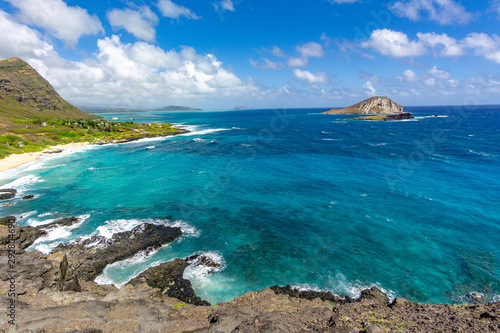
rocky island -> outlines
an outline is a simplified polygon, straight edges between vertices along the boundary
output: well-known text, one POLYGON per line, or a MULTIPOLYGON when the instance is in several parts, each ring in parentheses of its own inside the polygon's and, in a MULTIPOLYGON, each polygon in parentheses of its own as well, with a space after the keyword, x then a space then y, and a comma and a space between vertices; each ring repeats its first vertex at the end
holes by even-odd
POLYGON ((408 119, 412 119, 414 117, 409 113, 403 112, 403 107, 387 97, 379 97, 375 96, 367 99, 343 109, 332 109, 321 113, 323 114, 344 115, 367 115, 355 118, 348 118, 351 120, 368 120, 387 121, 408 119))

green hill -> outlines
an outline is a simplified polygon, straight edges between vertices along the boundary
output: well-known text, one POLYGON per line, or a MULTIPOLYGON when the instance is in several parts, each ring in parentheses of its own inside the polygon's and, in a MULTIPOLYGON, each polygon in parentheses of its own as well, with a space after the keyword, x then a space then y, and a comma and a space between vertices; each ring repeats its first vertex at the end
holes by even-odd
POLYGON ((22 118, 23 119, 33 117, 50 117, 63 119, 68 118, 89 118, 90 116, 63 99, 45 79, 35 70, 30 65, 18 58, 11 58, 9 59, 0 61, 0 118, 10 120, 22 118))

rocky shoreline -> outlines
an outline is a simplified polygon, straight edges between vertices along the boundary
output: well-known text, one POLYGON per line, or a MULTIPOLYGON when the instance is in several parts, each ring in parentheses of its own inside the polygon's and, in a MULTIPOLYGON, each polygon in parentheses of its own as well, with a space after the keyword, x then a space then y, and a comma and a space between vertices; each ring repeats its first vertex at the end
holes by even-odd
POLYGON ((111 285, 99 285, 93 281, 107 265, 133 256, 142 251, 149 251, 182 237, 182 229, 146 223, 140 225, 129 231, 115 234, 109 239, 98 236, 59 245, 48 255, 26 249, 53 228, 72 226, 79 222, 77 218, 66 218, 36 227, 15 225, 15 216, 0 218, 0 304, 4 310, 0 320, 0 332, 83 332, 207 332, 335 332, 339 333, 372 332, 500 332, 500 303, 461 305, 415 303, 398 297, 391 302, 387 295, 375 287, 363 291, 358 298, 336 295, 329 292, 302 291, 286 286, 273 286, 258 292, 249 292, 230 302, 211 305, 197 296, 189 280, 183 278, 183 272, 190 265, 202 265, 216 270, 219 264, 201 255, 176 259, 148 269, 119 289, 111 285))

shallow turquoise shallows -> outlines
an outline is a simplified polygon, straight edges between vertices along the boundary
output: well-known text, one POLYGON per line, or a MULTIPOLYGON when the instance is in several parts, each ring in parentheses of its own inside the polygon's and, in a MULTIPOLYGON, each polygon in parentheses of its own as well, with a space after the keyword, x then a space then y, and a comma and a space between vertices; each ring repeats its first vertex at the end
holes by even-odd
POLYGON ((179 124, 192 131, 189 135, 86 148, 70 153, 64 153, 0 174, 0 186, 17 188, 19 193, 13 206, 0 208, 0 216, 15 215, 21 225, 36 225, 67 216, 79 216, 82 222, 72 228, 58 228, 31 248, 48 252, 60 242, 98 234, 108 236, 146 222, 180 226, 185 232, 180 239, 147 256, 143 253, 109 266, 96 281, 121 285, 150 266, 176 258, 201 253, 211 256, 222 264, 222 269, 211 274, 201 268, 189 268, 185 273, 200 296, 211 302, 228 301, 248 291, 256 291, 276 284, 319 289, 355 296, 364 288, 374 285, 384 289, 393 297, 404 297, 415 301, 459 303, 471 301, 472 293, 482 293, 487 300, 500 300, 500 107, 461 108, 445 107, 405 108, 416 116, 416 120, 392 122, 345 121, 345 116, 320 115, 317 109, 255 110, 216 112, 154 112, 130 114, 106 114, 107 118, 115 117, 143 122, 167 122, 179 124), (19 200, 26 194, 36 195, 34 200, 19 200))

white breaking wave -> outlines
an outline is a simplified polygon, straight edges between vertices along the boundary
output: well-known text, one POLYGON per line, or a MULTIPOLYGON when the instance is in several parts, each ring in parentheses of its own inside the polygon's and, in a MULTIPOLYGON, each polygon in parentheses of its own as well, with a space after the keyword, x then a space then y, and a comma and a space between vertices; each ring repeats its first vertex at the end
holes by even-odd
POLYGON ((17 190, 17 196, 25 192, 34 184, 39 183, 44 181, 40 176, 36 175, 27 175, 22 177, 21 177, 7 184, 0 186, 1 189, 8 188, 13 188, 17 190))
MULTIPOLYGON (((48 229, 47 230, 47 235, 43 237, 37 239, 30 247, 30 249, 37 250, 45 254, 49 254, 55 247, 61 243, 67 240, 72 234, 72 230, 77 228, 83 224, 90 216, 90 214, 86 214, 78 216, 78 222, 70 226, 64 226, 48 229)), ((39 224, 46 224, 51 222, 54 220, 46 220, 39 224)))
MULTIPOLYGON (((143 264, 148 260, 162 248, 170 246, 170 244, 164 244, 160 249, 152 250, 147 250, 141 251, 134 255, 133 257, 107 265, 101 274, 94 280, 97 284, 102 285, 107 285, 112 284, 119 288, 120 288, 133 278, 137 276, 145 270, 143 264), (115 281, 109 276, 111 271, 115 270, 124 271, 129 271, 135 267, 134 271, 130 275, 126 280, 119 281, 115 281)), ((158 266, 162 261, 156 261, 147 266, 148 268, 158 266)))
POLYGON ((302 284, 294 284, 290 286, 301 291, 311 290, 318 292, 328 292, 328 291, 337 296, 343 295, 348 296, 352 298, 356 298, 360 297, 362 291, 374 287, 376 287, 383 292, 388 296, 390 300, 393 300, 396 296, 394 292, 390 290, 386 289, 379 283, 369 284, 363 283, 358 280, 352 282, 347 280, 345 276, 340 273, 336 273, 334 277, 329 277, 329 283, 327 283, 331 286, 326 288, 322 287, 321 288, 316 285, 302 284))
POLYGON ((188 266, 184 272, 183 277, 191 281, 193 285, 198 288, 204 288, 211 283, 209 275, 215 272, 219 272, 223 270, 226 265, 223 257, 220 253, 216 252, 199 252, 188 256, 198 255, 203 256, 209 258, 214 262, 220 265, 220 267, 213 267, 205 266, 195 261, 188 266))
MULTIPOLYGON (((159 225, 163 225, 171 227, 177 227, 181 228, 184 237, 199 237, 201 232, 183 220, 179 220, 155 219, 151 218, 149 219, 132 219, 128 220, 124 219, 110 220, 106 221, 104 225, 99 226, 92 234, 82 237, 82 241, 90 238, 94 236, 102 236, 107 239, 111 239, 114 234, 129 231, 138 226, 145 223, 150 223, 159 225)), ((96 246, 97 244, 89 244, 88 247, 96 246)))

